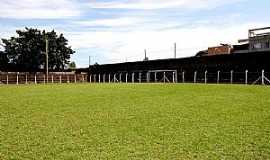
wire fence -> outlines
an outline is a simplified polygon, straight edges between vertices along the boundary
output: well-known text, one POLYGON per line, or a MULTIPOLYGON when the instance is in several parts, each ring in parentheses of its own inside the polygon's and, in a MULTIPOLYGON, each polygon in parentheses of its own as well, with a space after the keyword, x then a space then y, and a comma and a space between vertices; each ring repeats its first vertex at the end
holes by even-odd
POLYGON ((208 72, 209 71, 199 72, 196 71, 192 72, 180 72, 176 70, 153 70, 149 71, 124 72, 110 73, 103 73, 95 74, 81 73, 79 74, 71 72, 51 72, 47 77, 44 73, 10 72, 0 72, 0 84, 36 84, 59 83, 122 83, 194 83, 217 84, 261 84, 263 85, 270 84, 270 72, 265 72, 264 70, 255 72, 250 72, 247 70, 243 72, 228 71, 224 71, 208 72))
POLYGON ((256 72, 250 72, 247 70, 243 72, 228 71, 224 71, 208 72, 209 71, 199 72, 195 71, 193 72, 180 72, 176 70, 156 70, 152 71, 145 71, 127 72, 107 73, 89 74, 89 82, 92 83, 196 83, 215 84, 213 83, 220 84, 261 84, 265 85, 266 84, 270 84, 270 72, 265 72, 264 70, 256 72))

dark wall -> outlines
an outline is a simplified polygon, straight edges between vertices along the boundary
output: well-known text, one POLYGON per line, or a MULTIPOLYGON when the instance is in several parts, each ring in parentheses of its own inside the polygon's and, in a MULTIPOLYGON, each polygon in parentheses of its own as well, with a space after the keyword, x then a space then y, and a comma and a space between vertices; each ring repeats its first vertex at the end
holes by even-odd
POLYGON ((179 72, 185 71, 186 72, 192 72, 196 71, 201 72, 207 71, 211 72, 215 72, 219 70, 222 71, 228 71, 232 70, 242 72, 246 70, 253 72, 259 72, 263 69, 270 72, 270 52, 265 52, 263 53, 245 53, 239 54, 221 55, 200 57, 196 57, 173 59, 156 60, 148 61, 134 62, 114 64, 96 65, 90 67, 90 69, 84 69, 84 71, 90 71, 91 74, 110 74, 122 72, 135 72, 153 70, 162 70, 169 69, 176 70, 179 72))

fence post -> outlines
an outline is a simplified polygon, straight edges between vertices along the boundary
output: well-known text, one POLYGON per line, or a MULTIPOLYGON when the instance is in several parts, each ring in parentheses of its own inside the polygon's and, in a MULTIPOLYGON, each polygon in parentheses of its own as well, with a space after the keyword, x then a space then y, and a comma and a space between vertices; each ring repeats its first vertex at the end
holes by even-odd
POLYGON ((195 71, 194 74, 194 83, 198 82, 197 81, 197 71, 195 71))
POLYGON ((139 76, 139 83, 141 83, 141 75, 142 73, 140 71, 139 76))
POLYGON ((25 84, 29 83, 28 82, 28 77, 26 72, 25 79, 25 84))
POLYGON ((220 78, 220 71, 218 71, 217 74, 217 84, 219 84, 220 78))
POLYGON ((101 80, 101 77, 99 73, 98 77, 98 81, 100 84, 101 80))
POLYGON ((233 84, 233 70, 231 70, 231 74, 230 83, 233 84))
POLYGON ((7 71, 6 82, 7 86, 9 84, 9 80, 8 73, 7 71))
POLYGON ((106 74, 103 74, 103 83, 107 82, 106 81, 106 74))
POLYGON ((154 72, 154 75, 155 83, 157 83, 157 72, 154 72))
POLYGON ((122 73, 120 73, 119 76, 119 83, 123 82, 122 81, 122 73))
POLYGON ((175 72, 173 72, 173 83, 175 83, 175 72))
POLYGON ((67 83, 70 83, 69 76, 68 74, 67 77, 67 83))
POLYGON ((82 81, 84 84, 85 79, 84 74, 82 74, 82 81))
POLYGON ((126 73, 126 83, 128 83, 128 73, 126 73))
POLYGON ((248 70, 246 70, 245 73, 245 83, 247 86, 248 82, 248 70))
POLYGON ((52 73, 51 78, 51 82, 54 83, 54 78, 52 73))
POLYGON ((76 72, 74 75, 74 83, 76 83, 77 82, 76 77, 76 72))
POLYGON ((175 70, 175 83, 178 83, 178 72, 179 71, 175 70))
POLYGON ((35 84, 37 84, 37 78, 35 73, 34 78, 35 84))
POLYGON ((264 78, 265 80, 264 71, 263 69, 262 71, 262 79, 261 77, 262 81, 262 85, 265 85, 264 78))
POLYGON ((17 73, 16 79, 17 77, 16 82, 17 86, 19 83, 19 72, 17 72, 17 73))
POLYGON ((205 84, 207 84, 207 71, 205 71, 205 84))
POLYGON ((166 83, 166 72, 163 72, 163 82, 166 83))
POLYGON ((116 74, 114 74, 113 82, 116 83, 116 74))
POLYGON ((185 83, 185 72, 183 70, 182 75, 182 83, 185 83))
POLYGON ((147 83, 151 82, 150 81, 150 75, 149 77, 150 73, 148 71, 146 74, 147 83))
POLYGON ((134 83, 134 71, 132 74, 132 83, 134 83))
POLYGON ((110 73, 108 79, 109 77, 109 83, 111 83, 111 76, 110 73))

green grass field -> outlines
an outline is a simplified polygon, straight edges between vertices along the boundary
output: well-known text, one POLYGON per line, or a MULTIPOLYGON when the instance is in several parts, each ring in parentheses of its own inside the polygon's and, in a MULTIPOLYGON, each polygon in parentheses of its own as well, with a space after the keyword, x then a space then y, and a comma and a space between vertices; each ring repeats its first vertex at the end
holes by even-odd
POLYGON ((62 85, 44 85, 0 86, 0 159, 111 159, 164 159, 168 160, 177 159, 270 159, 270 87, 263 86, 225 85, 161 84, 64 84, 62 85))

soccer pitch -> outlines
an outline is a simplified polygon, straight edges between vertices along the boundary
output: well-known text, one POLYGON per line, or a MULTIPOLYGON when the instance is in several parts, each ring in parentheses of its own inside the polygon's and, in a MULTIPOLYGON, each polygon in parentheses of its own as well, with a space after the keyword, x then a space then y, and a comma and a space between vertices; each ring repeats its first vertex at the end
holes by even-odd
POLYGON ((0 159, 124 159, 164 159, 168 160, 177 159, 270 159, 270 88, 265 86, 223 85, 163 84, 63 84, 61 85, 20 85, 0 86, 0 159))

